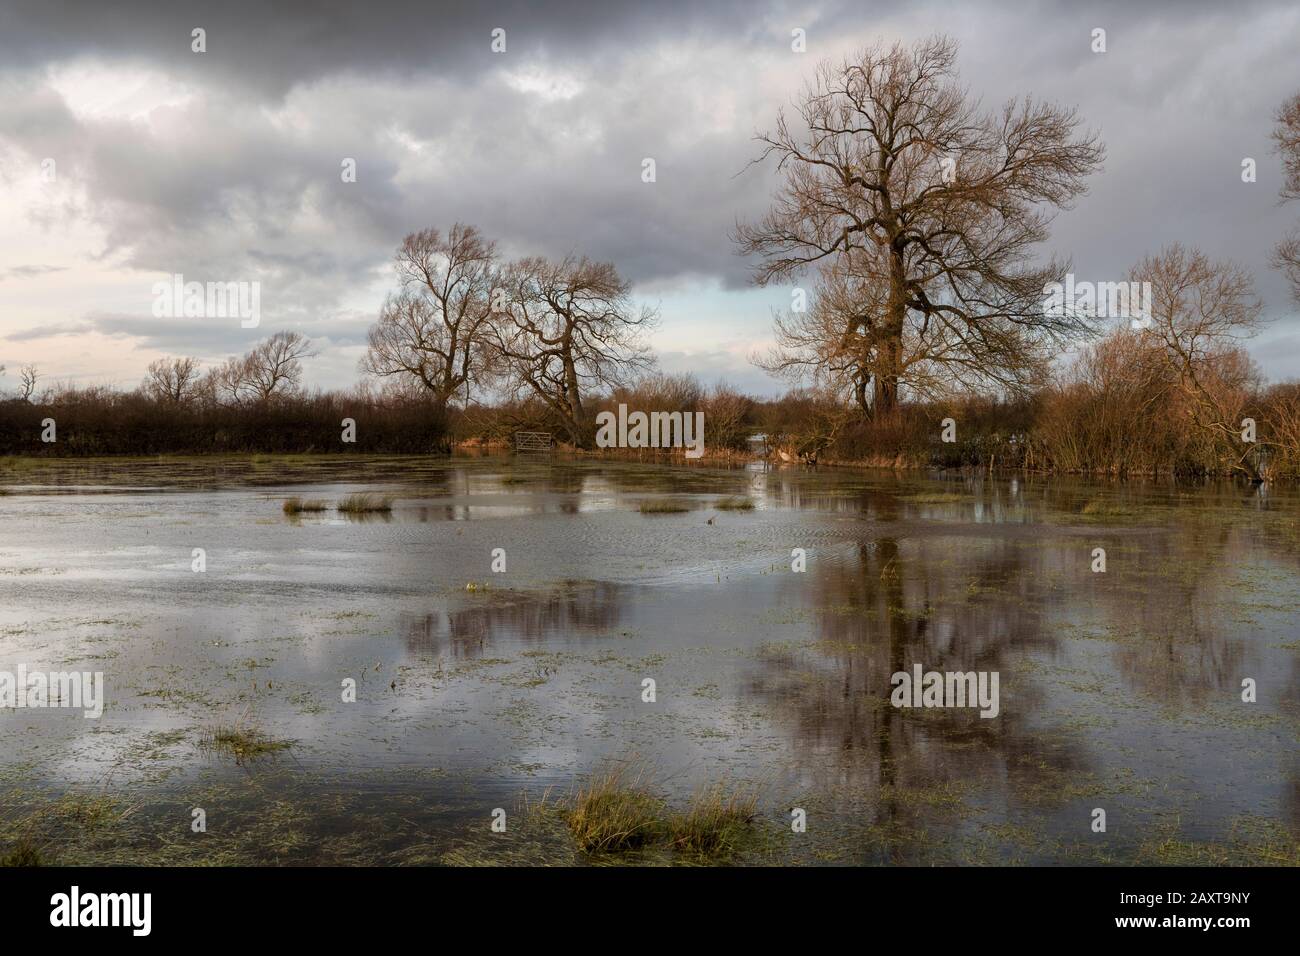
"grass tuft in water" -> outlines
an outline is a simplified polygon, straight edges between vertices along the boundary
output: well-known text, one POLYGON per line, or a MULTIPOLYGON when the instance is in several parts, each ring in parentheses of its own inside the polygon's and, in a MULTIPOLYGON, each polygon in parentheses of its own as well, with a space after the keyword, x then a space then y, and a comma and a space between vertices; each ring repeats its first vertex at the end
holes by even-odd
POLYGON ((612 853, 657 847, 705 857, 731 856, 752 833, 758 798, 752 792, 731 791, 722 783, 697 793, 684 813, 672 810, 643 784, 643 772, 632 773, 627 765, 595 775, 570 799, 565 816, 570 830, 582 850, 588 853, 612 853))
POLYGON ((256 729, 234 725, 220 725, 204 732, 200 740, 200 744, 218 753, 232 756, 240 763, 247 760, 255 760, 288 749, 293 745, 291 741, 274 739, 256 729))
POLYGON ((963 503, 971 500, 969 496, 951 492, 937 491, 929 491, 900 496, 902 500, 915 504, 940 504, 963 503))
POLYGON ((337 509, 340 513, 350 514, 387 513, 392 511, 393 497, 369 493, 357 493, 348 496, 338 502, 337 509))
POLYGON ((669 514, 684 513, 690 510, 687 506, 678 502, 663 500, 642 501, 639 508, 640 514, 669 514))
POLYGON ((1101 518, 1120 517, 1129 517, 1137 514, 1134 510, 1126 506, 1108 502, 1102 499, 1092 499, 1085 504, 1081 511, 1082 515, 1101 518))
POLYGON ((324 512, 329 508, 325 501, 317 499, 304 499, 297 496, 284 500, 283 511, 286 515, 294 515, 315 512, 324 512))
POLYGON ((740 496, 733 496, 724 498, 718 501, 715 506, 718 510, 731 511, 747 511, 755 509, 755 504, 752 499, 740 496))
POLYGON ((674 815, 668 821, 669 844, 675 849, 706 856, 728 855, 736 851, 751 833, 757 810, 757 797, 752 793, 730 792, 721 784, 697 793, 687 812, 674 815))
POLYGON ((23 838, 6 850, 0 852, 0 867, 38 867, 51 865, 51 861, 45 855, 42 850, 29 840, 23 838))
POLYGON ((567 814, 568 825, 580 848, 586 852, 614 852, 636 849, 658 841, 662 835, 663 803, 642 789, 640 773, 629 779, 630 772, 626 766, 595 775, 588 784, 577 791, 567 814))

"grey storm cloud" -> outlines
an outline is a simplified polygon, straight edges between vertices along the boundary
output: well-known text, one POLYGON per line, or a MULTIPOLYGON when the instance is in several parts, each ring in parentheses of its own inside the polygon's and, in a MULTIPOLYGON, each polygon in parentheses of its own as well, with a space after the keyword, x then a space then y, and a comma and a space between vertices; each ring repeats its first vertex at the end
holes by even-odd
MULTIPOLYGON (((356 279, 412 229, 461 217, 527 252, 597 246, 635 279, 671 275, 687 263, 711 265, 735 282, 742 276, 724 248, 728 216, 717 215, 706 240, 698 227, 700 210, 713 210, 732 189, 709 182, 699 172, 715 164, 716 153, 674 156, 662 148, 662 132, 679 119, 674 103, 655 102, 650 89, 615 99, 601 89, 602 74, 618 79, 622 57, 651 37, 712 31, 731 37, 746 28, 746 3, 707 5, 671 0, 653 5, 572 3, 319 5, 313 4, 119 4, 112 11, 88 5, 74 16, 46 3, 11 5, 0 33, 0 71, 37 80, 46 64, 78 58, 147 65, 205 91, 184 142, 144 143, 130 123, 99 123, 82 130, 46 89, 32 89, 0 129, 36 155, 64 156, 89 185, 94 214, 109 225, 109 250, 130 249, 129 266, 163 270, 195 262, 227 272, 240 271, 239 251, 214 240, 232 214, 257 216, 260 245, 245 256, 247 262, 284 233, 279 225, 308 202, 348 240, 331 242, 330 283, 315 283, 321 301, 356 279), (594 90, 568 106, 547 107, 489 77, 503 67, 533 62, 562 71, 575 64, 588 73, 594 90), (267 122, 262 110, 313 84, 331 84, 331 123, 304 136, 287 135, 267 122), (392 156, 394 127, 458 150, 445 175, 399 186, 392 156), (643 156, 653 152, 666 167, 657 214, 645 215, 643 197, 630 195, 643 156), (555 155, 555 138, 593 120, 603 127, 601 142, 579 157, 555 155), (355 157, 361 170, 354 189, 332 189, 341 157, 355 157), (509 56, 496 58, 489 50, 490 31, 507 30, 509 56), (208 53, 198 57, 188 48, 193 26, 207 30, 208 53)), ((730 174, 746 156, 743 145, 721 171, 730 174)))
POLYGON ((294 86, 339 73, 382 74, 399 79, 414 74, 464 77, 496 67, 485 55, 491 30, 506 29, 510 53, 526 57, 542 55, 557 61, 583 61, 607 45, 634 46, 650 34, 687 34, 700 30, 746 31, 764 7, 742 0, 701 3, 696 0, 657 0, 653 3, 519 0, 508 3, 371 2, 346 3, 185 0, 160 4, 152 0, 130 0, 108 4, 17 0, 0 7, 0 62, 10 69, 38 69, 50 61, 77 56, 148 60, 196 83, 212 77, 220 86, 245 88, 258 98, 279 99, 294 86), (196 26, 207 31, 209 56, 199 59, 190 52, 190 34, 196 26))
POLYGON ((95 323, 88 321, 54 323, 18 330, 3 336, 8 342, 24 342, 57 337, 83 335, 96 329, 95 323))
MULTIPOLYGON (((725 138, 713 133, 680 100, 628 84, 622 61, 653 33, 704 29, 699 6, 669 6, 651 17, 644 8, 516 5, 487 14, 390 7, 360 20, 353 11, 307 12, 219 7, 132 17, 130 5, 55 29, 43 5, 24 10, 20 4, 0 45, 12 93, 0 111, 0 135, 31 156, 58 156, 63 171, 88 185, 88 214, 106 226, 107 250, 133 268, 238 277, 263 269, 288 281, 301 275, 304 307, 321 307, 370 274, 408 231, 459 219, 474 222, 514 253, 585 253, 614 260, 633 281, 696 273, 739 285, 747 276, 726 238, 738 211, 754 212, 761 196, 733 176, 754 153, 748 134, 725 138), (204 91, 167 130, 148 133, 129 121, 77 120, 35 67, 75 56, 160 68, 204 91), (551 100, 508 87, 496 68, 532 63, 561 72, 580 63, 585 90, 571 98, 551 100), (306 131, 288 131, 268 116, 291 92, 329 83, 329 120, 306 131), (399 135, 440 153, 438 165, 403 178, 399 135), (490 24, 509 24, 509 58, 494 59, 488 49, 490 24), (189 52, 189 24, 207 23, 209 52, 201 56, 189 52), (641 160, 653 155, 661 172, 653 190, 640 180, 641 160), (340 158, 357 160, 357 183, 339 182, 340 158), (320 222, 310 233, 295 233, 291 224, 309 215, 320 222), (608 76, 626 88, 610 93, 601 83, 608 76)), ((706 15, 717 35, 734 40, 741 8, 714 7, 706 15)))
POLYGON ((0 270, 0 281, 7 279, 25 279, 58 272, 66 271, 66 267, 46 265, 22 265, 0 270))
MULTIPOLYGON (((206 358, 217 358, 236 351, 245 351, 272 331, 265 328, 241 329, 235 320, 199 318, 157 318, 115 313, 92 313, 85 322, 30 330, 23 338, 29 339, 51 335, 65 335, 93 331, 109 336, 130 339, 143 346, 169 352, 199 352, 206 358)), ((342 314, 312 320, 301 328, 318 345, 346 346, 362 344, 365 338, 366 320, 360 316, 342 314)))
MULTIPOLYGON (((746 166, 758 153, 752 133, 769 127, 822 56, 839 56, 880 37, 910 40, 945 31, 961 42, 961 77, 989 108, 1016 94, 1071 103, 1108 146, 1108 162, 1076 207, 1058 217, 1050 249, 1072 257, 1080 278, 1118 276, 1142 255, 1175 238, 1252 266, 1274 311, 1287 307, 1282 282, 1267 264, 1269 248, 1300 215, 1276 204, 1278 164, 1268 137, 1274 109, 1300 86, 1293 64, 1300 18, 1287 2, 1176 3, 773 4, 730 2, 436 4, 178 3, 57 4, 19 1, 0 6, 0 153, 59 157, 61 173, 85 184, 83 206, 68 211, 104 227, 103 259, 149 272, 182 273, 190 280, 261 280, 264 312, 275 322, 326 323, 335 342, 360 342, 367 318, 333 319, 344 296, 387 275, 393 249, 408 231, 463 220, 477 225, 510 255, 578 253, 612 261, 634 282, 659 286, 693 278, 739 289, 750 275, 728 236, 736 221, 761 214, 776 182, 773 169, 746 166), (147 128, 128 119, 80 116, 50 84, 50 68, 80 61, 156 71, 195 91, 193 98, 157 109, 147 128), (808 50, 776 94, 764 81, 773 61, 788 64, 790 26, 807 28, 808 50), (1094 55, 1087 42, 1094 26, 1108 30, 1108 53, 1094 55), (1239 173, 1244 156, 1259 162, 1259 183, 1242 184, 1239 173), (655 158, 658 179, 651 187, 639 178, 643 157, 655 158), (506 29, 508 53, 490 53, 490 33, 506 29), (190 30, 207 31, 207 53, 190 52, 190 30), (340 161, 357 160, 357 183, 340 182, 340 161)), ((222 332, 98 319, 95 326, 166 348, 214 348, 222 332)))

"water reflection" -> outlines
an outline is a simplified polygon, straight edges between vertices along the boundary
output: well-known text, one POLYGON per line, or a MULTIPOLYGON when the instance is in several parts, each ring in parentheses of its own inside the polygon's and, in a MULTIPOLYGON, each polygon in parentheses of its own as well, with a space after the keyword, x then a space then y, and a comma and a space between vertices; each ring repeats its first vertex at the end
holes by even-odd
MULTIPOLYGON (((864 794, 864 818, 874 824, 871 856, 898 863, 923 858, 915 829, 947 820, 936 795, 960 792, 991 810, 993 819, 1021 819, 1029 807, 1045 826, 1061 826, 1057 812, 1092 801, 1137 808, 1144 814, 1194 807, 1192 831, 1211 834, 1239 815, 1282 803, 1290 826, 1295 824, 1297 683, 1296 659, 1277 645, 1296 606, 1294 551, 1287 549, 1285 571, 1259 547, 1260 529, 1220 517, 1155 528, 1099 526, 1094 530, 970 536, 966 527, 924 527, 908 521, 912 508, 905 498, 865 495, 859 502, 863 516, 892 533, 862 538, 847 559, 832 562, 808 581, 816 638, 812 647, 769 652, 747 689, 785 724, 800 778, 816 781, 815 789, 864 794), (1001 718, 986 722, 971 710, 906 711, 889 706, 890 676, 920 663, 928 670, 1000 672, 1003 700, 1001 718), (1270 674, 1271 700, 1251 706, 1239 700, 1243 676, 1270 674), (1248 772, 1218 749, 1252 737, 1263 767, 1248 772), (1095 574, 1089 565, 1094 545, 1108 548, 1108 570, 1095 574), (1268 596, 1251 617, 1241 591, 1268 596), (1249 732, 1258 721, 1279 731, 1276 737, 1249 732), (1186 769, 1215 763, 1210 775, 1186 769), (1164 791, 1152 805, 1149 789, 1160 786, 1164 791)), ((966 521, 1021 519, 1009 488, 1006 503, 992 493, 983 514, 977 504, 966 507, 966 521)), ((833 511, 841 500, 802 495, 799 503, 833 511)))
POLYGON ((622 617, 619 600, 624 588, 608 583, 566 582, 543 594, 507 595, 488 599, 491 603, 449 610, 444 608, 422 614, 403 614, 400 618, 400 627, 407 651, 416 658, 447 657, 454 659, 476 659, 499 644, 541 644, 557 636, 578 637, 604 631, 616 626, 622 617))

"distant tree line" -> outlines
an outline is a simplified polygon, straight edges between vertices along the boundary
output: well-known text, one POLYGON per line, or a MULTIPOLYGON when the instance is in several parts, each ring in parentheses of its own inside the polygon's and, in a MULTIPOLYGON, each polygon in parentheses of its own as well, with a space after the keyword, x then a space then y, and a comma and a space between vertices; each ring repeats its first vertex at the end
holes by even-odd
POLYGON ((348 392, 308 392, 302 387, 303 359, 311 356, 310 342, 297 332, 285 331, 270 336, 242 357, 234 357, 204 372, 195 357, 164 358, 151 363, 141 385, 131 392, 108 387, 52 383, 39 389, 37 369, 25 367, 20 389, 0 403, 0 454, 85 455, 248 452, 424 452, 446 448, 446 413, 421 396, 361 387, 348 392), (355 441, 343 442, 343 419, 353 420, 355 441))

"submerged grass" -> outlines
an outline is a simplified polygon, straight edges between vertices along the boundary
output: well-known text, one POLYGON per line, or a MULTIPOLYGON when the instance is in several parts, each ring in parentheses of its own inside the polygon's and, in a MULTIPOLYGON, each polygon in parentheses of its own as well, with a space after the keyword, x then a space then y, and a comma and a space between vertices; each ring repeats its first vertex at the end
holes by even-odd
POLYGON ((1132 508, 1100 499, 1093 499, 1086 502, 1080 513, 1083 515, 1098 518, 1118 518, 1135 516, 1138 512, 1132 508))
POLYGON ((109 838, 139 809, 103 792, 69 792, 52 799, 31 799, 32 795, 20 789, 0 793, 0 867, 29 867, 63 865, 67 862, 67 853, 70 843, 109 838))
POLYGON ((755 509, 755 504, 752 499, 741 496, 729 496, 718 501, 715 505, 718 510, 735 511, 748 511, 755 509))
POLYGON ((329 508, 325 501, 317 499, 304 499, 300 497, 292 497, 283 502, 283 512, 287 515, 315 512, 324 512, 329 508))
POLYGON ((651 500, 641 502, 639 509, 641 514, 667 514, 684 513, 690 510, 687 506, 679 502, 668 500, 651 500))
POLYGON ((219 725, 203 732, 200 740, 200 745, 216 752, 232 756, 240 763, 249 760, 255 760, 288 749, 292 746, 292 741, 274 739, 256 729, 237 725, 219 725))
POLYGON ((50 865, 51 861, 37 845, 28 839, 21 839, 11 847, 0 852, 0 867, 37 867, 50 865))
POLYGON ((1199 841, 1182 837, 1178 821, 1166 822, 1156 834, 1143 841, 1137 850, 1137 864, 1151 866, 1300 866, 1300 845, 1286 826, 1276 821, 1249 816, 1233 819, 1226 840, 1214 842, 1199 841))
POLYGON ((0 852, 0 866, 48 866, 53 864, 53 860, 37 845, 29 839, 22 839, 0 852))
POLYGON ((337 509, 340 513, 351 514, 387 513, 392 511, 393 497, 371 493, 357 493, 348 496, 338 502, 337 509))
POLYGON ((940 504, 963 503, 973 500, 970 496, 951 492, 937 491, 929 491, 899 496, 901 500, 916 504, 940 504))

